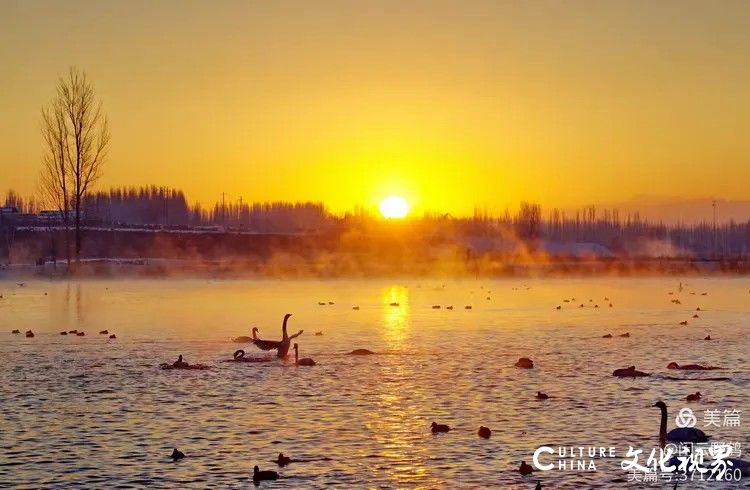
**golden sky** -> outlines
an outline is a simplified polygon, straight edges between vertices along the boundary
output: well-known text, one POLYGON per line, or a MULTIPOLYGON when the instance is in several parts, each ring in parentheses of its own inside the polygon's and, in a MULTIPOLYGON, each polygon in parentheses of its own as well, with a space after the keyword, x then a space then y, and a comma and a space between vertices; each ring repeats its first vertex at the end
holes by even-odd
POLYGON ((389 193, 403 195, 418 209, 467 214, 477 205, 499 212, 523 199, 563 207, 630 200, 638 195, 750 199, 750 1, 476 1, 362 0, 336 1, 15 1, 2 1, 0 38, 0 185, 28 194, 35 191, 41 152, 39 108, 52 97, 57 76, 73 64, 88 72, 104 102, 113 138, 110 157, 99 186, 154 184, 183 188, 191 200, 213 202, 224 192, 229 200, 322 200, 338 213, 359 204, 372 206, 389 193))

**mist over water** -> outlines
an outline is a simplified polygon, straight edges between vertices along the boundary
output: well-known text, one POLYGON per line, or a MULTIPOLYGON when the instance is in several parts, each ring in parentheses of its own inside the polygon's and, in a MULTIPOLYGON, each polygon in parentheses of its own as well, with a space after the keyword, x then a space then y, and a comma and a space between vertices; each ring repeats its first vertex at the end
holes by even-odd
MULTIPOLYGON (((686 279, 686 289, 678 293, 678 278, 596 278, 439 281, 434 279, 406 280, 255 281, 237 280, 105 280, 0 282, 0 357, 0 487, 240 488, 252 484, 252 466, 280 471, 281 479, 272 488, 533 488, 538 479, 547 488, 659 488, 667 484, 629 483, 620 465, 630 444, 647 452, 658 444, 659 410, 651 406, 659 398, 669 405, 670 429, 681 406, 695 409, 701 429, 704 409, 750 409, 747 326, 750 321, 750 280, 744 278, 686 279), (540 446, 617 446, 615 460, 596 460, 596 472, 549 471, 522 478, 515 469, 540 446), (301 356, 316 359, 316 367, 297 367, 291 362, 225 363, 239 347, 254 356, 271 355, 230 341, 258 326, 262 338, 279 339, 281 318, 291 312, 289 332, 306 331, 298 340, 301 356), (670 381, 663 376, 697 377, 709 375, 666 370, 669 361, 725 366, 709 376, 729 376, 731 381, 670 381), (188 362, 212 365, 208 371, 162 371, 158 363, 174 361, 180 353, 188 362), (632 365, 655 376, 633 380, 612 378, 612 370, 632 365), (305 461, 279 469, 271 461, 280 453, 305 461), (448 434, 432 435, 428 427, 433 420, 453 427, 448 434), (526 371, 512 366, 519 357, 533 358, 536 368, 526 371), (371 349, 379 355, 362 357, 345 355, 355 348, 371 349), (489 441, 476 436, 480 424, 494 430, 489 441), (188 456, 175 464, 168 457, 176 446, 188 456), (59 336, 60 330, 85 330, 86 337, 59 336), (699 390, 703 401, 687 404, 684 396, 699 390), (548 392, 550 400, 536 401, 536 391, 548 392), (105 329, 118 336, 115 341, 97 333, 105 329), (23 338, 27 329, 34 330, 35 338, 23 338)), ((715 441, 750 443, 744 426, 706 428, 715 441)), ((737 488, 737 484, 693 483, 689 488, 737 488)))

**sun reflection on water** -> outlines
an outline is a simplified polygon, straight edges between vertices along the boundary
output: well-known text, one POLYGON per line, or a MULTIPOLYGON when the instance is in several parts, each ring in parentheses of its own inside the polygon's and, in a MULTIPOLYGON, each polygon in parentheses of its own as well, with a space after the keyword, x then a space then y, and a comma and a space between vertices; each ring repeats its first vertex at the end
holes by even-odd
POLYGON ((410 309, 408 287, 393 285, 383 289, 383 336, 385 341, 389 343, 391 348, 396 349, 402 347, 408 336, 410 328, 409 323, 409 315, 410 309))

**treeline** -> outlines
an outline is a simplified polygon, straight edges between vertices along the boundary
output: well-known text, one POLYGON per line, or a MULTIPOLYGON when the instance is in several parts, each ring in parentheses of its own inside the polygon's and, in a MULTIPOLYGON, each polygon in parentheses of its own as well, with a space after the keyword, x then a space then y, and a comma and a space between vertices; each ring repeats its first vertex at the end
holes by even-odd
MULTIPOLYGON (((456 218, 446 214, 429 214, 412 220, 414 227, 424 234, 460 237, 474 236, 501 237, 533 244, 544 241, 558 243, 594 243, 604 246, 616 254, 660 256, 747 256, 750 252, 750 221, 739 223, 664 224, 643 219, 636 213, 622 216, 617 209, 597 210, 593 205, 569 215, 558 209, 552 209, 545 216, 539 204, 523 202, 515 214, 507 211, 499 217, 478 209, 472 217, 456 218)), ((198 203, 190 204, 182 190, 153 186, 136 188, 117 188, 88 194, 84 207, 86 223, 108 226, 218 227, 222 229, 281 233, 310 232, 336 228, 343 230, 365 228, 379 220, 360 207, 354 213, 338 216, 329 213, 323 204, 318 202, 290 203, 286 202, 252 203, 218 201, 207 207, 198 203)), ((34 198, 24 199, 12 190, 5 195, 4 205, 18 208, 21 213, 35 213, 42 210, 34 198)))

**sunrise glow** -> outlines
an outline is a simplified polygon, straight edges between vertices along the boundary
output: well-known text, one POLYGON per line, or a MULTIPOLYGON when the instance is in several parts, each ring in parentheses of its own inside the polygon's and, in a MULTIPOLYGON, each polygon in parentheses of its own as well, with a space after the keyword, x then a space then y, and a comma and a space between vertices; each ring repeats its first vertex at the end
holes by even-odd
POLYGON ((409 211, 409 204, 403 197, 397 196, 389 196, 382 200, 379 206, 379 209, 382 216, 388 219, 400 219, 405 217, 409 211))

